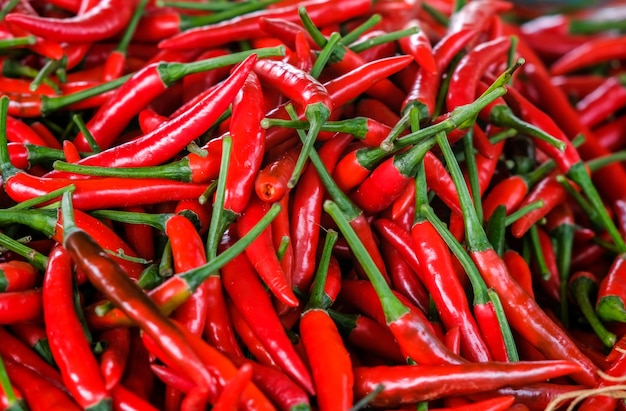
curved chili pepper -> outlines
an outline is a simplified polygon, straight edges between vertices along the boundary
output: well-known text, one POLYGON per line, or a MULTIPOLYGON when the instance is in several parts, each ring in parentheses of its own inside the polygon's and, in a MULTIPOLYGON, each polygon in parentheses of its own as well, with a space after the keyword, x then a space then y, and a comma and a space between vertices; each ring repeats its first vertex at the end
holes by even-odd
POLYGON ((421 401, 425 401, 446 396, 471 394, 495 389, 510 385, 522 385, 537 382, 541 382, 547 379, 559 376, 572 374, 581 370, 574 362, 564 361, 542 361, 507 363, 490 362, 486 363, 472 363, 453 365, 428 366, 422 365, 406 365, 366 367, 358 367, 354 368, 355 378, 355 398, 361 398, 376 389, 377 385, 382 384, 385 388, 371 400, 370 405, 387 407, 421 401))
MULTIPOLYGON (((203 241, 190 220, 181 215, 175 215, 167 220, 166 227, 166 233, 170 241, 175 270, 175 273, 180 273, 200 266, 206 263, 206 254, 203 241)), ((188 300, 179 307, 172 317, 196 335, 200 335, 203 331, 205 327, 209 296, 207 283, 205 282, 198 287, 188 300)))
POLYGON ((131 340, 129 330, 124 328, 114 328, 100 333, 98 340, 104 341, 105 345, 104 350, 100 356, 100 369, 105 382, 106 388, 113 395, 111 391, 116 385, 119 385, 127 365, 127 361, 130 353, 130 348, 131 340))
POLYGON ((626 105, 626 78, 623 76, 610 76, 593 91, 585 96, 576 103, 576 109, 580 114, 580 122, 586 126, 591 128, 596 126, 622 108, 626 105))
POLYGON ((26 290, 34 287, 38 281, 38 273, 34 266, 27 262, 19 261, 0 262, 0 292, 8 292, 26 290))
POLYGON ((577 363, 581 371, 573 375, 574 379, 591 386, 595 385, 597 378, 595 371, 596 367, 575 345, 560 327, 550 319, 538 305, 522 288, 519 284, 512 279, 502 259, 494 250, 489 243, 474 210, 467 186, 462 183, 463 179, 461 173, 445 136, 438 135, 437 140, 446 158, 446 162, 451 170, 463 209, 463 214, 465 221, 466 239, 470 255, 488 286, 494 289, 497 294, 508 297, 502 299, 503 306, 512 327, 550 358, 567 358, 577 363), (527 321, 532 318, 532 322, 527 321))
POLYGON ((38 17, 21 14, 11 13, 5 17, 6 21, 19 26, 39 36, 57 41, 76 42, 94 42, 110 37, 126 26, 132 15, 132 9, 129 3, 117 0, 102 0, 97 5, 86 12, 73 17, 63 19, 38 17))
POLYGON ((200 47, 207 44, 218 46, 238 40, 244 40, 263 36, 263 31, 259 26, 259 19, 263 17, 280 18, 295 22, 300 21, 297 11, 299 7, 305 7, 309 16, 319 28, 347 20, 353 17, 361 15, 369 10, 371 6, 371 0, 353 0, 344 2, 340 5, 322 0, 312 0, 283 6, 284 7, 251 13, 218 23, 190 29, 175 35, 170 35, 159 43, 159 48, 167 48, 184 49, 200 47))
MULTIPOLYGON (((397 56, 376 61, 366 64, 343 75, 335 78, 323 84, 327 92, 330 97, 334 108, 341 107, 351 100, 359 96, 380 80, 387 78, 408 65, 413 59, 409 56, 397 56)), ((291 131, 287 129, 275 127, 267 130, 266 148, 271 148, 291 137, 291 131)), ((288 114, 284 110, 284 105, 268 113, 268 117, 277 117, 285 119, 289 119, 288 114)), ((304 120, 304 112, 299 118, 304 120)))
MULTIPOLYGON (((429 296, 425 288, 411 264, 407 262, 401 252, 396 249, 396 245, 389 241, 382 241, 381 247, 382 247, 383 256, 387 262, 388 270, 393 289, 397 291, 418 307, 425 312, 428 310, 429 302, 429 296)), ((383 237, 381 240, 385 240, 383 237)))
MULTIPOLYGON (((212 375, 214 386, 219 392, 230 381, 234 378, 237 373, 237 368, 226 356, 207 343, 200 337, 191 333, 189 330, 174 322, 173 323, 202 362, 205 368, 209 370, 212 375)), ((254 384, 249 383, 244 390, 241 401, 241 405, 244 409, 251 410, 275 410, 273 406, 261 391, 254 384)), ((158 342, 144 334, 143 342, 147 343, 149 350, 152 350, 167 363, 172 361, 158 346, 158 342)), ((183 403, 183 409, 185 406, 185 400, 194 405, 195 398, 189 398, 193 396, 193 391, 188 394, 183 403)), ((173 364, 175 369, 180 369, 180 364, 173 364)), ((213 400, 217 397, 213 395, 213 400)))
POLYGON ((486 72, 488 67, 495 62, 506 58, 506 51, 510 48, 511 42, 509 37, 500 37, 493 40, 479 44, 461 59, 454 71, 451 78, 446 99, 447 110, 451 111, 457 107, 468 104, 474 101, 478 86, 478 82, 481 76, 486 72))
POLYGON ((261 169, 256 175, 255 184, 255 190, 258 197, 262 200, 268 202, 273 202, 278 201, 285 196, 288 190, 288 183, 295 167, 299 152, 295 148, 284 153, 261 169))
MULTIPOLYGON (((313 279, 313 275, 317 264, 316 255, 320 231, 319 229, 322 211, 322 207, 325 191, 324 186, 314 167, 309 166, 302 175, 299 183, 294 190, 290 225, 292 241, 295 245, 294 252, 293 286, 302 291, 308 289, 313 279)), ((332 171, 336 163, 346 146, 353 138, 347 134, 339 134, 321 145, 318 153, 327 170, 332 171)))
MULTIPOLYGON (((229 105, 244 82, 257 56, 246 52, 233 60, 230 55, 187 64, 158 62, 147 66, 132 76, 114 95, 107 104, 102 105, 86 125, 100 147, 105 150, 98 154, 105 157, 100 160, 91 160, 83 164, 115 166, 142 165, 160 164, 164 159, 159 158, 150 163, 131 164, 132 162, 120 163, 112 162, 111 158, 132 156, 133 150, 146 150, 147 146, 159 146, 163 144, 168 148, 167 152, 172 153, 181 151, 169 146, 180 139, 179 145, 181 150, 191 141, 209 128, 229 105), (182 114, 167 122, 165 128, 158 129, 144 135, 145 143, 127 143, 132 146, 125 149, 125 144, 112 147, 107 150, 133 117, 151 101, 166 90, 168 86, 187 74, 213 67, 234 64, 246 58, 227 80, 214 88, 211 93, 182 114), (160 138, 172 134, 167 142, 157 143, 160 138)), ((74 141, 79 150, 90 150, 89 146, 83 135, 79 134, 74 141)), ((133 161, 143 157, 138 155, 133 161)))
POLYGON ((626 274, 626 262, 624 254, 620 254, 614 260, 608 272, 601 281, 599 287, 595 310, 600 318, 604 321, 620 321, 624 322, 626 319, 626 311, 624 303, 626 300, 626 287, 624 287, 624 277, 626 274))
POLYGON ((228 411, 237 409, 245 388, 247 384, 251 381, 253 370, 251 364, 245 363, 240 366, 232 380, 228 382, 214 403, 212 409, 219 411, 228 411))
POLYGON ((550 73, 553 75, 561 75, 593 65, 598 64, 614 59, 618 59, 623 57, 623 48, 626 43, 624 36, 613 36, 611 37, 602 37, 595 39, 590 39, 562 56, 550 66, 550 73))
MULTIPOLYGON (((245 255, 240 255, 224 266, 221 271, 224 287, 238 310, 252 328, 259 339, 265 346, 276 363, 289 375, 310 393, 314 392, 313 384, 309 372, 298 356, 283 330, 278 317, 274 310, 268 295, 262 287, 254 268, 251 263, 245 255)), ((226 234, 223 239, 223 246, 227 246, 233 238, 226 234)))
MULTIPOLYGON (((277 257, 273 244, 270 230, 266 230, 245 250, 246 254, 263 281, 269 288, 272 293, 282 302, 289 306, 296 307, 299 301, 289 286, 290 281, 288 281, 277 257)), ((266 203, 258 199, 253 198, 249 202, 238 221, 237 227, 239 236, 245 235, 253 225, 257 223, 264 214, 268 211, 269 207, 266 203)))
POLYGON ((246 321, 231 300, 228 301, 229 314, 232 321, 233 327, 239 340, 255 360, 262 364, 282 370, 265 347, 263 343, 257 337, 251 327, 246 321))
POLYGON ((63 216, 64 234, 63 243, 77 265, 87 276, 92 284, 112 302, 141 327, 144 332, 153 336, 157 341, 158 346, 170 355, 173 361, 189 374, 198 385, 199 393, 206 395, 211 392, 213 378, 185 340, 180 331, 161 312, 156 304, 137 286, 133 283, 121 269, 102 249, 90 236, 74 225, 71 205, 68 195, 64 195, 63 204, 63 216), (158 338, 162 336, 167 336, 166 342, 158 338))
POLYGON ((595 333, 606 347, 612 347, 616 344, 617 337, 612 333, 607 330, 597 316, 593 308, 590 294, 598 284, 598 280, 592 273, 583 271, 578 271, 569 279, 569 287, 575 300, 586 319, 593 329, 595 333))
POLYGON ((230 160, 231 166, 226 178, 224 198, 224 209, 237 215, 243 211, 250 198, 254 184, 254 180, 261 166, 265 147, 265 131, 260 125, 263 115, 264 99, 260 83, 257 76, 251 71, 233 103, 233 112, 230 125, 230 132, 232 139, 232 150, 230 160))
POLYGON ((106 387, 96 359, 92 352, 77 315, 75 311, 71 272, 71 258, 67 251, 58 246, 51 251, 43 285, 43 298, 45 307, 54 307, 54 309, 44 309, 44 319, 47 325, 47 335, 53 357, 59 366, 66 385, 78 403, 84 408, 111 409, 111 397, 106 387))
POLYGON ((140 409, 144 411, 155 411, 158 409, 152 406, 151 404, 120 384, 118 384, 111 389, 111 391, 113 406, 120 409, 140 409))
POLYGON ((57 387, 39 375, 36 371, 32 370, 13 360, 5 359, 5 365, 10 379, 18 388, 24 397, 30 410, 37 411, 43 411, 53 409, 61 409, 69 411, 77 411, 82 410, 63 389, 57 387))
POLYGON ((401 193, 407 185, 410 179, 414 177, 417 166, 434 144, 431 140, 423 144, 419 144, 403 152, 397 154, 385 161, 375 168, 365 180, 352 192, 350 196, 355 203, 365 212, 370 213, 375 213, 381 211, 389 206, 401 193))
POLYGON ((532 274, 527 262, 519 253, 513 250, 506 250, 503 255, 503 259, 511 275, 530 296, 534 299, 533 285, 532 274))
POLYGON ((235 365, 240 366, 245 363, 251 365, 253 370, 252 377, 252 381, 259 387, 278 409, 284 411, 302 409, 308 409, 310 406, 309 396, 302 388, 276 367, 263 365, 247 359, 241 358, 231 358, 235 365))
POLYGON ((8 324, 32 321, 41 319, 43 310, 42 293, 40 289, 28 290, 0 293, 0 324, 8 324))
POLYGON ((0 337, 2 337, 3 344, 0 347, 0 354, 4 360, 11 360, 37 373, 40 377, 59 389, 65 391, 66 389, 65 385, 59 371, 43 359, 31 348, 7 331, 4 327, 0 327, 0 337))
MULTIPOLYGON (((618 377, 623 376, 626 371, 626 360, 623 352, 624 342, 624 336, 616 343, 615 343, 612 350, 607 356, 607 360, 610 359, 610 364, 608 368, 603 371, 611 377, 618 377)), ((614 409, 618 404, 618 399, 611 396, 600 395, 590 397, 584 400, 579 408, 583 411, 589 411, 599 409, 614 409)), ((608 379, 604 379, 599 383, 598 388, 605 387, 616 384, 608 379)))
POLYGON ((535 256, 535 272, 540 276, 535 283, 540 285, 549 297, 555 301, 560 301, 560 274, 557 264, 555 251, 552 244, 552 240, 546 231, 539 227, 533 226, 532 231, 536 230, 538 244, 538 252, 535 256))

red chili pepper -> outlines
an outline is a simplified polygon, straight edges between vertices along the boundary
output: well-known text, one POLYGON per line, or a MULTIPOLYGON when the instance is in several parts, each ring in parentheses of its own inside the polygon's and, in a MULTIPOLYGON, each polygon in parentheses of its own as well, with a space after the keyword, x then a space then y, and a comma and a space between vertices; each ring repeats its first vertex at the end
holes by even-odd
POLYGON ((106 389, 114 396, 112 391, 115 386, 119 384, 126 368, 130 352, 131 339, 129 330, 124 328, 113 328, 113 329, 103 331, 98 338, 99 341, 104 341, 105 345, 104 350, 100 356, 100 369, 106 385, 106 389))
MULTIPOLYGON (((626 371, 626 358, 624 355, 623 350, 625 338, 623 337, 614 344, 613 348, 607 357, 607 359, 611 358, 609 367, 603 371, 610 376, 620 378, 626 371)), ((579 409, 582 411, 589 411, 601 409, 614 409, 618 404, 619 399, 606 395, 598 395, 587 398, 583 401, 579 409)), ((603 379, 599 384, 597 388, 607 387, 618 383, 605 379, 603 379)))
MULTIPOLYGON (((353 99, 359 96, 379 81, 387 78, 407 66, 413 59, 409 56, 397 56, 372 62, 364 65, 348 73, 333 79, 323 84, 327 92, 331 99, 334 109, 341 107, 353 99)), ((292 136, 291 130, 283 128, 275 127, 267 131, 266 147, 270 148, 274 147, 292 136)), ((289 117, 284 110, 284 106, 281 106, 268 114, 268 117, 288 119, 289 117)), ((304 120, 304 112, 299 118, 304 120)))
POLYGON ((73 17, 63 19, 59 18, 50 18, 30 16, 22 14, 11 13, 6 16, 6 21, 23 28, 39 36, 57 41, 76 42, 93 42, 105 39, 112 36, 126 26, 132 15, 132 5, 126 2, 117 0, 102 0, 94 7, 83 13, 73 17))
POLYGON ((228 306, 234 329, 239 340, 255 360, 264 365, 274 367, 282 371, 279 366, 265 347, 263 343, 257 337, 251 327, 246 321, 231 300, 228 305, 228 306))
POLYGON ((409 182, 415 176, 415 168, 421 161, 434 144, 431 140, 426 143, 416 145, 405 151, 397 154, 383 162, 374 169, 364 181, 360 183, 350 195, 351 199, 366 213, 377 213, 388 207, 402 192, 409 182))
POLYGON ((110 407, 111 398, 106 387, 96 359, 92 352, 75 310, 72 282, 72 264, 70 256, 62 247, 58 246, 51 251, 44 281, 43 288, 44 320, 46 324, 48 339, 53 357, 60 368, 65 383, 72 395, 83 408, 105 408, 110 407))
POLYGON ((481 76, 483 76, 491 64, 504 60, 507 56, 506 51, 510 48, 511 44, 510 38, 506 37, 500 37, 493 40, 481 43, 464 56, 457 65, 451 77, 446 100, 447 109, 451 111, 457 107, 468 104, 475 100, 479 81, 481 76))
MULTIPOLYGON (((253 264, 254 268, 273 294, 282 302, 289 306, 296 307, 299 301, 289 286, 290 282, 286 277, 277 256, 272 241, 271 230, 265 230, 245 251, 248 258, 253 264)), ((258 199, 252 198, 238 220, 237 228, 240 237, 246 234, 260 219, 268 211, 269 207, 266 203, 258 199)))
MULTIPOLYGON (((264 345, 276 363, 289 375, 310 393, 314 392, 313 384, 309 372, 298 356, 283 329, 279 319, 271 303, 269 296, 264 290, 252 264, 245 255, 240 255, 224 266, 221 271, 224 287, 238 310, 252 328, 259 339, 264 345)), ((224 247, 233 239, 226 233, 222 241, 224 247)))
POLYGON ((626 142, 623 137, 626 126, 626 116, 620 116, 614 120, 610 120, 594 129, 595 136, 598 143, 606 152, 613 152, 624 149, 626 146, 626 142))
POLYGON ((576 109, 580 114, 580 119, 581 123, 588 127, 593 128, 615 113, 626 105, 626 78, 623 76, 610 76, 593 91, 585 96, 576 103, 576 109))
POLYGON ((605 277, 601 280, 598 291, 598 295, 595 309, 599 317, 604 321, 620 321, 624 322, 626 319, 626 309, 624 303, 626 300, 626 287, 624 287, 624 280, 626 273, 625 255, 619 254, 613 261, 611 267, 605 277))
POLYGON ((0 292, 9 292, 26 290, 34 287, 38 282, 38 273, 34 266, 27 262, 19 261, 0 262, 0 292))
POLYGON ((540 255, 535 255, 535 273, 539 276, 534 283, 540 285, 549 298, 555 301, 560 301, 560 274, 557 264, 555 251, 552 244, 552 240, 546 231, 539 227, 533 227, 536 231, 540 255))
MULTIPOLYGON (((84 164, 114 166, 159 165, 164 159, 158 158, 151 162, 134 164, 141 156, 129 161, 133 153, 140 153, 142 148, 164 145, 170 155, 183 149, 187 144, 209 128, 229 105, 244 82, 256 58, 256 55, 250 55, 233 73, 227 80, 214 88, 210 94, 184 112, 167 122, 167 126, 144 135, 142 139, 113 147, 107 150, 135 115, 157 96, 165 91, 169 85, 187 74, 195 72, 194 66, 202 70, 214 67, 213 63, 217 63, 217 67, 234 64, 250 53, 244 53, 239 59, 225 61, 226 56, 187 64, 155 62, 136 73, 111 97, 107 104, 102 105, 96 113, 86 125, 100 147, 105 150, 97 155, 105 157, 100 160, 84 162, 84 164), (111 158, 122 157, 122 162, 114 162, 111 158), (161 140, 166 135, 171 135, 166 142, 161 140), (171 146, 175 141, 179 141, 176 146, 171 146)), ((74 142, 80 150, 90 150, 89 145, 82 134, 78 134, 74 142)))
POLYGON ((552 75, 561 75, 594 65, 606 62, 610 60, 623 58, 623 48, 626 43, 626 37, 622 36, 614 36, 612 37, 602 37, 595 39, 590 39, 562 56, 550 66, 550 71, 552 75))
POLYGON ((455 159, 445 136, 438 135, 437 139, 446 159, 448 166, 455 181, 463 209, 466 231, 466 239, 470 255, 488 286, 494 290, 501 298, 507 318, 514 329, 528 340, 548 357, 558 359, 566 358, 576 362, 582 371, 575 374, 573 378, 588 385, 593 386, 597 380, 596 367, 575 345, 558 325, 551 320, 537 304, 510 275, 504 262, 491 246, 485 234, 474 210, 467 186, 463 184, 463 180, 460 169, 455 159), (532 323, 528 322, 529 317, 533 319, 532 323))
POLYGON ((253 370, 252 377, 252 381, 259 387, 278 409, 283 410, 293 410, 310 406, 309 396, 303 389, 285 374, 276 367, 262 365, 250 360, 241 358, 231 358, 234 364, 240 366, 245 363, 251 365, 253 370))
POLYGON ((283 6, 284 7, 251 13, 218 23, 190 29, 178 34, 168 33, 168 38, 163 40, 159 44, 159 48, 167 48, 184 49, 200 47, 210 44, 214 47, 235 41, 248 39, 263 36, 263 31, 259 26, 259 21, 261 17, 280 18, 295 22, 299 20, 297 11, 299 7, 305 7, 308 15, 318 27, 328 26, 334 23, 338 23, 363 14, 370 10, 371 0, 353 0, 344 2, 340 5, 335 3, 330 3, 324 0, 312 0, 283 6))
POLYGON ((0 333, 3 343, 0 347, 0 354, 5 361, 11 360, 37 373, 39 376, 50 384, 62 390, 66 390, 65 385, 58 370, 53 367, 28 346, 10 333, 4 327, 0 327, 0 333))
POLYGON ((355 367, 355 398, 361 398, 375 390, 380 383, 385 388, 371 400, 370 405, 388 407, 450 396, 472 394, 491 390, 510 385, 521 385, 543 381, 550 378, 572 374, 579 371, 581 367, 570 361, 541 361, 510 363, 499 363, 495 362, 432 366, 420 365, 407 365, 364 367, 355 367))
POLYGON ((23 395, 30 410, 35 411, 43 411, 53 409, 61 409, 69 411, 78 411, 81 409, 63 389, 57 387, 42 377, 35 371, 24 366, 18 362, 9 359, 5 359, 5 365, 10 379, 17 387, 23 395))
MULTIPOLYGON (((313 275, 317 264, 316 255, 320 231, 319 228, 321 219, 322 205, 325 193, 324 186, 314 167, 308 166, 295 189, 292 199, 291 240, 295 245, 294 252, 293 286, 302 291, 308 289, 313 279, 313 275)), ((339 134, 324 143, 319 150, 319 155, 326 169, 331 172, 347 144, 352 140, 352 136, 345 134, 339 134)))
MULTIPOLYGON (((204 341, 202 338, 190 332, 185 328, 174 322, 173 323, 189 344, 205 366, 210 372, 214 381, 214 387, 218 392, 224 388, 237 374, 237 368, 227 357, 204 341)), ((247 410, 275 410, 273 406, 261 391, 253 384, 247 384, 242 396, 240 405, 247 410)), ((153 339, 149 338, 144 333, 144 342, 147 343, 150 350, 154 349, 160 358, 167 363, 171 361, 165 353, 161 352, 159 347, 156 346, 157 342, 153 339)), ((185 400, 192 404, 194 400, 193 392, 188 394, 185 400)), ((175 370, 180 365, 176 364, 175 370)), ((185 402, 183 402, 183 410, 185 406, 185 402)))
POLYGON ((503 255, 503 259, 511 275, 529 295, 534 300, 533 282, 531 270, 526 261, 519 253, 513 250, 507 250, 503 255))
POLYGON ((230 167, 226 178, 224 208, 237 215, 243 211, 250 198, 255 178, 261 166, 265 147, 265 131, 260 125, 263 115, 264 99, 260 83, 255 73, 250 73, 233 103, 233 112, 230 127, 230 132, 232 139, 232 149, 230 159, 230 167))
POLYGON ((299 153, 299 149, 295 148, 283 153, 279 157, 265 165, 256 175, 255 184, 255 190, 258 197, 265 202, 273 202, 278 201, 286 195, 289 189, 288 184, 296 164, 299 153))
POLYGON ((424 286, 413 268, 405 259, 401 252, 398 251, 395 244, 382 238, 382 248, 383 256, 387 262, 388 270, 393 289, 401 294, 424 312, 428 311, 429 303, 429 296, 424 286))
POLYGON ((119 409, 132 409, 146 411, 155 411, 158 409, 152 406, 149 402, 143 399, 133 392, 122 385, 118 384, 111 389, 111 393, 113 402, 113 406, 119 409))
POLYGON ((42 318, 43 306, 41 289, 33 289, 31 290, 19 291, 0 293, 0 324, 8 324, 40 320, 42 318))
POLYGON ((251 380, 253 370, 251 364, 245 363, 238 369, 236 374, 231 381, 228 382, 214 403, 212 409, 218 411, 235 411, 237 410, 245 388, 251 380))
POLYGON ((173 361, 186 371, 198 386, 198 393, 205 396, 211 392, 213 378, 188 344, 181 333, 170 320, 165 317, 154 302, 134 283, 127 276, 122 270, 89 235, 75 226, 72 216, 72 209, 69 196, 65 194, 63 202, 63 216, 64 234, 63 243, 77 265, 87 276, 89 280, 96 288, 135 322, 140 326, 143 332, 154 337, 159 347, 167 353, 173 361), (160 337, 167 337, 164 342, 160 337))

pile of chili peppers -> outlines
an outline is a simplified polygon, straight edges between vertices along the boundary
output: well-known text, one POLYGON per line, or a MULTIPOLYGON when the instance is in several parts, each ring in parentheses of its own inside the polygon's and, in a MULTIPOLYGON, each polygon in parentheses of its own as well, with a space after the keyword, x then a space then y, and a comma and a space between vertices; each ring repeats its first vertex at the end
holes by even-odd
POLYGON ((3 0, 0 9, 0 399, 0 410, 374 410, 624 410, 626 394, 626 101, 626 5, 617 1, 586 9, 553 9, 549 15, 502 0, 245 0, 241 1, 3 0))

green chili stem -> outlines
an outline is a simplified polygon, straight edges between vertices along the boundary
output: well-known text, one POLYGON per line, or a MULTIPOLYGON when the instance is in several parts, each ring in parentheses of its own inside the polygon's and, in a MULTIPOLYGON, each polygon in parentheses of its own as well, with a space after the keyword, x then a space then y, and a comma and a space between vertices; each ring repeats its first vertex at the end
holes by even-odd
POLYGON ((3 211, 11 210, 12 211, 28 209, 33 207, 44 203, 62 196, 66 192, 75 192, 75 185, 69 183, 69 185, 52 191, 43 195, 27 200, 21 202, 16 204, 15 205, 4 210, 3 211))
POLYGON ((199 15, 182 15, 179 25, 180 31, 184 31, 190 28, 212 24, 231 19, 249 13, 266 8, 267 6, 278 2, 280 0, 262 0, 260 1, 249 1, 244 3, 240 6, 230 8, 214 13, 199 15))
POLYGON ((570 286, 575 300, 584 316, 598 337, 607 348, 612 348, 615 344, 617 339, 616 335, 607 330, 599 319, 590 300, 589 294, 596 285, 592 279, 580 274, 577 278, 575 278, 570 286))
POLYGON ((422 9, 429 15, 439 24, 444 27, 448 27, 449 23, 449 18, 444 14, 426 2, 423 2, 421 5, 422 9))
POLYGON ((169 238, 164 247, 158 269, 160 276, 165 278, 174 275, 173 260, 171 242, 169 238))
POLYGON ((86 126, 82 118, 79 114, 75 114, 72 116, 72 120, 76 125, 85 138, 93 153, 97 153, 101 152, 101 149, 91 133, 86 126))
POLYGON ((490 300, 487 291, 487 287, 476 266, 467 252, 445 225, 436 215, 431 207, 422 205, 421 212, 435 228, 439 234, 444 240, 463 268, 469 279, 473 292, 473 305, 485 304, 490 300))
POLYGON ((615 152, 604 156, 595 158, 586 162, 586 164, 589 168, 592 173, 607 165, 617 162, 626 161, 626 149, 621 151, 615 152))
POLYGON ((12 386, 6 369, 1 354, 0 357, 0 385, 7 399, 9 406, 13 406, 13 405, 17 400, 15 393, 12 386))
POLYGON ((501 329, 509 361, 514 362, 519 362, 519 357, 511 329, 507 321, 501 301, 497 293, 493 289, 489 289, 487 292, 492 303, 501 329))
POLYGON ((221 268, 235 257, 240 254, 267 228, 280 212, 281 208, 280 204, 274 203, 263 217, 253 226, 251 230, 238 240, 237 242, 214 258, 210 260, 206 264, 179 274, 179 277, 184 280, 192 291, 196 289, 210 276, 221 268))
POLYGON ((47 268, 48 258, 44 255, 12 238, 5 234, 0 233, 0 246, 1 246, 23 257, 40 271, 43 272, 47 268))
POLYGON ((252 54, 256 54, 258 58, 285 56, 285 46, 281 46, 255 49, 237 52, 226 55, 185 63, 173 62, 165 62, 159 65, 158 69, 160 77, 164 84, 170 85, 188 75, 207 71, 213 69, 230 66, 239 63, 252 54))
POLYGON ((251 3, 249 2, 232 3, 230 2, 215 2, 201 3, 190 1, 167 1, 157 0, 155 4, 159 7, 171 7, 181 9, 197 10, 208 11, 222 11, 230 9, 234 7, 238 7, 241 3, 251 3))
POLYGON ((145 8, 148 0, 139 0, 134 11, 132 16, 125 30, 122 38, 116 47, 115 51, 125 53, 135 32, 137 26, 145 8))
POLYGON ((414 105, 406 112, 394 126, 380 144, 380 148, 386 152, 391 152, 394 147, 394 143, 397 139, 405 130, 411 126, 411 122, 412 118, 415 114, 410 114, 418 110, 414 105))
POLYGON ((19 37, 4 39, 0 40, 0 49, 5 49, 22 46, 35 44, 36 40, 36 36, 28 35, 30 36, 19 37))
POLYGON ((350 248, 359 262, 375 290, 381 303, 387 323, 392 323, 410 310, 395 296, 371 257, 356 233, 349 223, 338 204, 331 200, 326 200, 323 207, 335 222, 346 240, 350 248))
POLYGON ((388 33, 368 39, 353 44, 349 47, 354 53, 359 53, 375 46, 383 44, 389 42, 393 42, 405 37, 418 33, 420 31, 418 27, 412 27, 405 29, 396 31, 388 33))
POLYGON ((211 260, 217 255, 217 251, 220 239, 225 229, 223 222, 224 218, 224 207, 226 183, 231 157, 232 145, 232 138, 227 134, 223 139, 221 161, 212 213, 211 220, 209 226, 206 247, 207 258, 211 260))
MULTIPOLYGON (((368 131, 368 119, 365 117, 355 117, 349 119, 334 121, 327 121, 321 126, 320 131, 335 132, 340 132, 350 134, 357 138, 364 139, 368 131)), ((311 124, 307 121, 299 120, 286 120, 280 119, 264 118, 261 122, 261 126, 266 129, 274 126, 279 127, 284 127, 304 130, 308 130, 311 124)))
MULTIPOLYGON (((309 153, 309 157, 327 191, 331 197, 342 210, 347 219, 351 221, 357 218, 362 212, 337 185, 328 171, 314 148, 312 148, 309 153)), ((298 117, 292 106, 287 105, 286 110, 293 119, 297 119, 298 117)), ((298 134, 301 140, 304 140, 306 137, 302 131, 298 129, 298 134)))
POLYGON ((338 48, 341 37, 339 33, 333 32, 328 39, 322 48, 321 52, 318 55, 310 71, 311 76, 315 78, 319 78, 324 68, 330 59, 336 49, 338 48))
POLYGON ((556 261, 560 277, 560 318, 565 327, 569 327, 569 307, 567 286, 569 278, 571 260, 574 238, 575 226, 568 223, 559 225, 550 232, 555 239, 556 261))
POLYGON ((497 105, 491 109, 490 120, 496 125, 503 127, 508 127, 513 128, 532 137, 545 142, 555 147, 561 151, 565 151, 566 143, 552 136, 541 129, 515 116, 509 107, 504 105, 497 105))
POLYGON ((382 16, 379 14, 372 14, 366 21, 362 23, 358 26, 353 29, 348 33, 342 37, 341 43, 346 46, 350 45, 359 39, 366 32, 378 24, 382 21, 382 16))
POLYGON ((512 224, 519 219, 533 210, 538 209, 544 206, 544 201, 540 199, 533 202, 523 207, 522 207, 508 215, 505 219, 505 225, 508 226, 512 224))
POLYGON ((583 162, 579 162, 574 164, 567 173, 567 177, 580 186, 582 190, 586 195, 593 208, 599 213, 599 218, 604 228, 610 236, 614 243, 619 253, 622 254, 626 252, 626 244, 619 231, 608 214, 603 202, 590 177, 583 162))
POLYGON ((466 240, 470 251, 483 251, 492 247, 487 238, 477 214, 473 206, 473 202, 459 166, 445 134, 440 132, 436 137, 437 141, 446 161, 451 176, 454 182, 459 198, 464 218, 466 233, 466 240))
POLYGON ((324 306, 324 290, 331 256, 334 245, 338 238, 338 233, 331 229, 326 232, 326 236, 323 248, 314 279, 314 286, 305 309, 320 308, 328 308, 324 306))
POLYGON ((57 84, 50 80, 49 75, 57 69, 63 64, 63 59, 60 60, 48 59, 42 68, 38 72, 37 74, 31 82, 29 86, 29 90, 35 92, 39 87, 43 83, 53 88, 57 94, 61 94, 61 90, 59 88, 57 84))
POLYGON ((463 137, 464 151, 470 190, 472 194, 473 202, 479 221, 483 221, 483 213, 478 172, 476 160, 474 155, 473 140, 473 128, 470 128, 467 134, 463 137))
POLYGON ((161 231, 165 231, 165 226, 167 222, 174 214, 170 213, 153 214, 137 212, 110 210, 95 210, 90 213, 91 215, 97 218, 104 219, 109 219, 113 221, 122 222, 132 224, 138 224, 147 225, 161 231))
POLYGON ((603 223, 599 214, 599 210, 593 207, 589 201, 577 190, 575 189, 567 178, 562 175, 557 175, 556 180, 578 204, 588 217, 590 221, 596 230, 603 227, 603 223))
POLYGON ((15 8, 15 6, 21 1, 19 0, 9 0, 5 5, 0 11, 0 20, 3 20, 5 16, 15 8))
POLYGON ((279 260, 281 262, 289 246, 290 242, 291 241, 289 236, 284 234, 281 238, 279 245, 278 245, 276 253, 279 260))
POLYGON ((530 240, 533 251, 534 258, 536 263, 539 270, 539 275, 543 281, 548 281, 551 275, 550 270, 547 265, 543 251, 540 242, 538 230, 537 226, 533 225, 529 230, 530 240))
POLYGON ((505 223, 506 215, 506 207, 500 203, 496 208, 487 223, 486 232, 488 238, 498 255, 502 256, 505 246, 506 227, 505 223))

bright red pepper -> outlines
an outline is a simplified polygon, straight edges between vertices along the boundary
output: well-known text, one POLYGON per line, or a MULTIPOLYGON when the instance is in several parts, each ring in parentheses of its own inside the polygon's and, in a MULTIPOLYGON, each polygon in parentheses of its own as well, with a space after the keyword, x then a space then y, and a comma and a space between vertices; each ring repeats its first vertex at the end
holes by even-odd
POLYGON ((43 286, 44 320, 47 325, 47 333, 52 355, 59 367, 65 383, 75 400, 84 408, 110 408, 111 398, 107 389, 97 361, 91 350, 75 309, 73 291, 72 264, 70 256, 66 250, 57 245, 51 252, 43 286))

